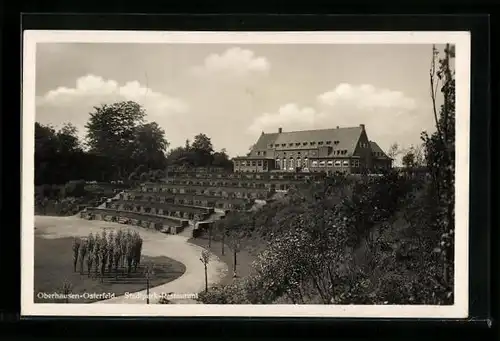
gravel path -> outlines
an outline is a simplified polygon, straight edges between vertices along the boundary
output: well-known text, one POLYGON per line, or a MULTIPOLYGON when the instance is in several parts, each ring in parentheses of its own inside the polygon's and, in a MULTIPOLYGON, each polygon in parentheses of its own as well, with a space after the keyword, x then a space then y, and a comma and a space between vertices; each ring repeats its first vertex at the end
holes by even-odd
MULTIPOLYGON (((176 280, 150 289, 150 303, 155 303, 161 295, 173 294, 171 303, 181 304, 183 303, 194 304, 199 302, 188 298, 182 299, 183 294, 187 296, 201 292, 204 288, 205 284, 203 263, 199 260, 203 248, 187 242, 189 236, 181 235, 167 235, 154 231, 138 227, 103 221, 88 221, 75 216, 64 217, 35 216, 35 227, 42 238, 60 238, 77 236, 86 237, 90 232, 98 233, 104 229, 121 229, 127 228, 138 231, 143 239, 143 254, 151 257, 164 256, 177 260, 186 266, 186 272, 176 280)), ((228 270, 227 266, 214 255, 208 267, 208 278, 209 286, 219 283, 228 270)), ((132 303, 145 304, 146 290, 136 293, 131 297, 120 296, 109 300, 96 302, 97 304, 108 303, 132 303)))

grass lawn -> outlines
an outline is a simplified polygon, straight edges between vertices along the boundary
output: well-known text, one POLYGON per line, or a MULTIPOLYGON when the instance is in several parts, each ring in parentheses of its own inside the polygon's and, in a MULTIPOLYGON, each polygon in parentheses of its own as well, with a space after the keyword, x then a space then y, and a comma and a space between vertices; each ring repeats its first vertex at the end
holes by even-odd
MULTIPOLYGON (((225 246, 224 251, 224 255, 222 255, 222 243, 219 241, 211 241, 211 248, 208 247, 209 242, 207 237, 203 236, 197 238, 192 238, 187 241, 191 243, 199 246, 204 248, 208 250, 214 254, 223 262, 227 264, 228 268, 228 272, 226 276, 221 280, 220 284, 225 285, 230 284, 233 280, 233 270, 234 258, 232 250, 227 246, 225 246)), ((251 273, 252 269, 251 265, 255 258, 252 254, 245 250, 243 250, 237 253, 237 277, 246 277, 251 273)))
MULTIPOLYGON (((34 270, 34 303, 66 303, 61 299, 46 299, 37 297, 37 293, 56 293, 63 294, 62 284, 66 281, 72 284, 71 294, 96 293, 114 293, 116 297, 122 295, 126 292, 136 292, 146 289, 146 281, 143 274, 145 270, 143 266, 138 267, 137 272, 132 274, 128 278, 125 274, 116 279, 114 274, 106 275, 102 283, 99 278, 89 278, 87 274, 82 275, 78 272, 73 272, 73 257, 72 246, 73 238, 47 239, 35 235, 34 270)), ((182 275, 186 269, 182 263, 166 257, 150 257, 144 256, 145 264, 154 264, 155 273, 150 282, 150 287, 157 286, 174 280, 182 275)), ((99 299, 81 299, 69 299, 69 303, 90 303, 99 299)))

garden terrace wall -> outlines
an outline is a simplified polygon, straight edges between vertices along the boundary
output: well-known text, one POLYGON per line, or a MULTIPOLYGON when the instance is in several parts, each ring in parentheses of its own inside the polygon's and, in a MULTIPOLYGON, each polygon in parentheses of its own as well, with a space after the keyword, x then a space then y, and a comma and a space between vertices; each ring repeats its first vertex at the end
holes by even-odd
POLYGON ((307 180, 287 179, 196 179, 186 178, 184 179, 170 179, 164 180, 164 183, 168 185, 187 186, 194 186, 227 187, 261 188, 266 189, 275 189, 273 188, 281 189, 281 187, 287 187, 291 185, 299 185, 307 183, 307 180))
POLYGON ((183 173, 168 173, 165 180, 174 179, 270 179, 293 180, 320 180, 326 177, 326 173, 302 173, 280 172, 249 173, 194 173, 187 172, 183 173))
POLYGON ((151 193, 153 192, 130 191, 125 194, 128 200, 141 200, 171 203, 183 205, 193 205, 207 207, 212 207, 224 209, 246 210, 252 207, 254 200, 246 198, 233 198, 217 196, 187 194, 177 193, 175 194, 163 192, 151 193))
POLYGON ((144 213, 116 210, 117 209, 88 208, 85 213, 83 211, 81 215, 83 218, 118 222, 122 218, 129 219, 129 223, 140 226, 149 227, 148 223, 155 223, 158 227, 160 223, 164 227, 184 227, 189 225, 189 220, 172 217, 156 215, 144 213))
POLYGON ((273 189, 259 188, 237 187, 206 187, 190 185, 163 185, 149 186, 145 185, 140 189, 144 192, 151 193, 162 193, 204 195, 228 197, 241 198, 248 198, 265 200, 273 195, 273 189))
POLYGON ((169 216, 173 216, 186 219, 195 220, 205 220, 214 212, 213 208, 174 204, 157 202, 134 200, 117 200, 106 203, 106 208, 128 211, 169 216))

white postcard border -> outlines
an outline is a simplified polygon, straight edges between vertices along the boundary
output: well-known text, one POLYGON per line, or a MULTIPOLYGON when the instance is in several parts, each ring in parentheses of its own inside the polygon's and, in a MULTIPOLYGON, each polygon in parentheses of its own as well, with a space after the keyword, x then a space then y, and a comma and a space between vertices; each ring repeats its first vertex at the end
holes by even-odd
POLYGON ((173 32, 129 31, 51 31, 33 30, 24 32, 23 51, 22 98, 22 172, 21 263, 21 316, 219 316, 292 317, 349 317, 396 318, 464 318, 468 317, 469 283, 469 245, 469 150, 470 114, 470 32, 464 32, 249 32, 173 32), (174 304, 165 305, 155 304, 148 305, 136 304, 54 304, 34 303, 34 148, 36 43, 59 43, 82 42, 89 43, 165 43, 188 44, 441 44, 450 43, 456 45, 456 175, 455 290, 455 304, 450 306, 383 305, 228 305, 174 304))

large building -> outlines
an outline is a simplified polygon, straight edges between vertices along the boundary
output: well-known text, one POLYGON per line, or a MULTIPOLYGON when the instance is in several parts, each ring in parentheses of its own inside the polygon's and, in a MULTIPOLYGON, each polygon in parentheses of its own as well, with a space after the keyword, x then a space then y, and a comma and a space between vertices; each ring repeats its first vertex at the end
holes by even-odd
POLYGON ((391 167, 392 161, 376 143, 369 140, 364 125, 360 126, 330 129, 284 132, 281 127, 276 133, 262 133, 248 155, 243 157, 237 157, 233 159, 235 172, 265 172, 269 171, 310 172, 325 172, 329 174, 337 173, 360 173, 364 171, 374 171, 378 169, 387 169, 391 167))

